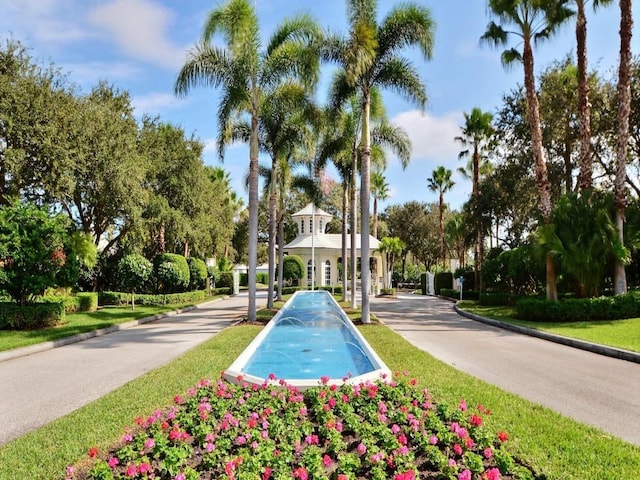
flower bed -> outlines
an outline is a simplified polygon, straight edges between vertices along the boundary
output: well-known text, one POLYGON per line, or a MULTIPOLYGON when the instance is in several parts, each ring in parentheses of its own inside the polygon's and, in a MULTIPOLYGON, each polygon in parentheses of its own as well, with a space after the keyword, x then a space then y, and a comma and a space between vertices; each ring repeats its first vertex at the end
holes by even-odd
POLYGON ((272 375, 270 384, 235 386, 221 379, 216 382, 202 381, 184 397, 177 396, 172 407, 164 411, 157 411, 145 419, 139 418, 111 451, 102 454, 95 449, 89 451, 91 466, 84 468, 67 468, 67 479, 150 479, 193 480, 200 479, 255 480, 280 479, 380 480, 443 479, 469 480, 534 479, 533 472, 515 461, 506 450, 507 433, 491 433, 482 423, 490 411, 481 405, 469 409, 463 400, 457 407, 435 403, 427 389, 421 389, 406 375, 396 375, 394 380, 356 385, 328 386, 326 377, 318 387, 301 392, 283 382, 277 385, 272 375))

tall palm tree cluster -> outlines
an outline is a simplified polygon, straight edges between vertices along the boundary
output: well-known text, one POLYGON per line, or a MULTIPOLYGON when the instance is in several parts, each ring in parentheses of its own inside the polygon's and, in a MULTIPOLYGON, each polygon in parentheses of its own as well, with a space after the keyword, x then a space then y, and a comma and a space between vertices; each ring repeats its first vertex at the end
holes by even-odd
MULTIPOLYGON (((377 89, 392 89, 423 109, 427 99, 424 86, 417 69, 401 52, 408 46, 417 46, 426 60, 432 56, 434 23, 427 8, 411 1, 394 7, 380 23, 377 18, 377 2, 373 0, 346 0, 349 31, 343 36, 325 33, 309 16, 299 15, 284 21, 264 45, 259 33, 259 21, 251 0, 229 0, 208 13, 201 41, 191 49, 176 81, 175 93, 183 96, 196 86, 214 87, 222 93, 217 115, 219 129, 217 142, 219 157, 223 160, 226 146, 235 141, 246 141, 249 145, 249 246, 248 279, 249 297, 248 320, 256 319, 256 276, 258 229, 259 168, 258 157, 261 150, 271 157, 269 209, 269 234, 270 286, 274 278, 276 225, 281 212, 278 196, 284 193, 279 187, 279 177, 287 174, 287 165, 301 158, 318 161, 313 170, 318 173, 325 161, 332 160, 343 177, 343 187, 351 193, 351 233, 356 233, 356 177, 360 174, 361 289, 366 292, 370 287, 369 271, 370 255, 369 234, 372 158, 379 170, 384 166, 381 145, 390 146, 406 166, 411 149, 406 134, 390 125, 374 104, 377 89), (330 101, 324 114, 312 103, 322 61, 338 66, 330 93, 330 101), (314 136, 323 139, 318 142, 308 140, 314 136), (323 118, 331 118, 332 122, 322 122, 323 118)), ((369 302, 367 294, 362 296, 362 321, 369 322, 369 302)), ((376 199, 385 193, 376 185, 376 199)))

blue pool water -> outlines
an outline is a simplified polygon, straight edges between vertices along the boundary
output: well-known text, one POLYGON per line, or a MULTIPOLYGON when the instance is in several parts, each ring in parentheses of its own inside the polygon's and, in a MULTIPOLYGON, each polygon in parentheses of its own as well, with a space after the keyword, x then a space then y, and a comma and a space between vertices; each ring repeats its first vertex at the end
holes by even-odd
POLYGON ((363 348, 362 342, 350 321, 328 292, 321 291, 297 292, 273 320, 274 324, 253 352, 241 370, 245 373, 257 377, 266 378, 271 374, 283 379, 318 379, 325 375, 333 379, 360 375, 377 370, 363 348))

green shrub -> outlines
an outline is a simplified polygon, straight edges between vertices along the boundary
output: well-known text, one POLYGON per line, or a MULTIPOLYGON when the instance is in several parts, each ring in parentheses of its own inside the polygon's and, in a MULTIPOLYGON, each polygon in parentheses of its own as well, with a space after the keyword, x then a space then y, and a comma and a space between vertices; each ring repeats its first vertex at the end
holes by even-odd
POLYGON ((395 296, 396 294, 396 289, 394 288, 382 288, 381 291, 381 295, 386 295, 395 296))
POLYGON ((154 274, 158 291, 162 293, 172 293, 183 292, 188 289, 190 277, 189 267, 184 256, 176 254, 166 253, 157 255, 154 259, 154 274))
POLYGON ((554 322, 588 321, 593 320, 611 320, 640 317, 640 297, 635 292, 611 297, 602 297, 582 299, 568 299, 556 302, 538 298, 527 298, 516 301, 516 316, 521 319, 529 321, 554 322))
POLYGON ((523 298, 522 296, 509 293, 492 293, 482 292, 479 296, 479 304, 487 306, 513 306, 519 299, 523 298))
POLYGON ((0 329, 5 330, 29 330, 53 327, 64 323, 65 319, 65 310, 63 302, 45 302, 37 303, 21 306, 11 301, 6 303, 0 303, 0 329))
POLYGON ((207 267, 204 261, 197 258, 189 257, 187 260, 190 275, 189 280, 189 290, 199 290, 204 289, 206 285, 206 281, 208 276, 207 267))
MULTIPOLYGON (((196 291, 170 294, 146 295, 144 294, 136 295, 136 303, 139 305, 166 305, 190 303, 196 303, 206 300, 207 296, 207 292, 203 290, 196 291)), ((127 305, 131 299, 131 295, 126 292, 114 292, 107 291, 99 293, 99 303, 102 305, 127 305)))
POLYGON ((334 294, 342 294, 342 286, 340 285, 330 286, 332 285, 327 285, 323 286, 319 286, 318 289, 328 291, 334 294))
POLYGON ((228 288, 232 289, 233 287, 233 272, 223 272, 219 274, 218 278, 216 278, 216 288, 228 288))
POLYGON ((297 255, 286 255, 283 259, 283 280, 288 281, 298 280, 304 277, 306 270, 305 266, 301 258, 297 255))
POLYGON ((78 293, 76 297, 78 298, 79 307, 79 311, 84 312, 92 312, 97 310, 98 304, 98 294, 95 292, 86 292, 82 293, 78 293))
POLYGON ((264 273, 260 272, 262 273, 257 273, 256 278, 257 283, 266 284, 268 284, 268 273, 264 273))
POLYGON ((70 295, 46 295, 37 299, 42 302, 55 303, 62 303, 65 313, 74 313, 80 311, 80 304, 79 300, 76 296, 70 295))
POLYGON ((247 287, 248 285, 248 274, 246 273, 240 273, 239 280, 239 284, 240 286, 247 287))
POLYGON ((446 288, 451 289, 453 284, 453 274, 450 272, 441 272, 435 274, 434 280, 434 284, 435 294, 440 295, 441 288, 446 288))

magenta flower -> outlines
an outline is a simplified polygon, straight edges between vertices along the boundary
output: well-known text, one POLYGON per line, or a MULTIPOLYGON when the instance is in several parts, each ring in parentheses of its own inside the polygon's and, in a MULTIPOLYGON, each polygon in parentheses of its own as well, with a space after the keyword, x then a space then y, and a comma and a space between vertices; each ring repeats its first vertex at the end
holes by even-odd
POLYGON ((109 467, 113 469, 114 468, 119 464, 119 459, 113 456, 109 458, 107 464, 108 462, 109 467))
POLYGON ((186 476, 182 473, 178 473, 174 478, 174 480, 186 480, 186 476))
POLYGON ((135 465, 136 464, 129 464, 125 472, 125 476, 128 477, 135 477, 137 474, 137 469, 135 465))
POLYGON ((393 424, 391 428, 391 430, 393 434, 397 434, 400 430, 400 428, 397 424, 393 424))
POLYGON ((436 435, 432 435, 429 439, 429 443, 432 445, 436 445, 438 442, 438 437, 436 435))
POLYGON ((500 480, 501 476, 500 471, 496 468, 490 468, 492 469, 486 471, 482 476, 482 480, 500 480))
POLYGON ((453 448, 454 452, 458 455, 462 455, 462 453, 463 451, 461 446, 457 443, 453 445, 453 448))
POLYGON ((153 438, 149 438, 145 440, 144 447, 146 449, 152 449, 154 446, 155 448, 155 441, 153 438))
POLYGON ((472 475, 470 470, 466 469, 458 474, 458 480, 472 480, 472 475))
POLYGON ((459 409, 462 411, 466 411, 467 409, 467 404, 465 400, 463 399, 462 399, 459 404, 459 409))
POLYGON ((145 474, 150 472, 152 471, 152 467, 149 463, 145 462, 144 462, 140 464, 138 468, 138 472, 141 474, 145 474))
POLYGON ((364 455, 366 452, 366 447, 363 443, 359 443, 357 447, 357 450, 360 455, 364 455))
POLYGON ((325 455, 327 454, 323 455, 322 460, 324 466, 327 467, 331 466, 333 462, 331 458, 329 455, 325 455))
POLYGON ((493 450, 489 447, 488 447, 484 449, 483 454, 486 459, 491 459, 493 455, 493 450))
POLYGON ((302 480, 308 480, 308 473, 305 468, 300 466, 293 470, 293 477, 302 480))

